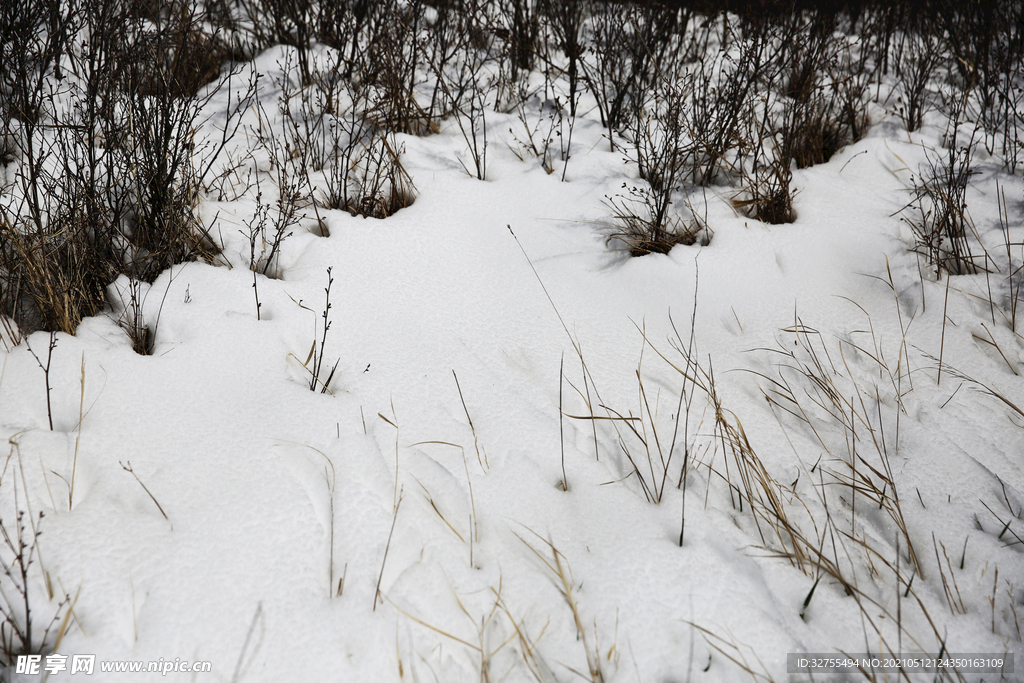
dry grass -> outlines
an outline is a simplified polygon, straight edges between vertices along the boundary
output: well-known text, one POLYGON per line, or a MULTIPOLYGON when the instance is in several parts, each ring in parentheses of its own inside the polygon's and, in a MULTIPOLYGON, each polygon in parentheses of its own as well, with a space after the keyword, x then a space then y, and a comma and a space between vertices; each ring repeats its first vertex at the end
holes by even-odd
POLYGON ((588 666, 588 672, 582 672, 569 668, 570 671, 580 677, 593 683, 602 683, 605 679, 601 666, 600 653, 588 643, 588 634, 581 617, 579 606, 575 593, 576 583, 566 558, 556 547, 552 541, 539 536, 531 530, 531 534, 541 543, 536 546, 517 534, 519 538, 536 557, 540 560, 550 573, 551 578, 572 614, 578 639, 585 653, 588 666))
POLYGON ((690 208, 690 218, 686 219, 677 214, 667 214, 655 206, 658 197, 652 189, 632 187, 627 192, 627 196, 608 197, 608 202, 613 214, 614 226, 608 235, 607 242, 612 245, 619 245, 633 257, 656 253, 665 254, 678 245, 690 246, 694 245, 705 246, 710 244, 713 233, 705 220, 690 208))
MULTIPOLYGON (((817 592, 830 585, 852 599, 864 629, 864 651, 891 654, 950 651, 944 623, 935 612, 935 588, 954 618, 972 609, 961 575, 969 552, 966 542, 954 550, 935 534, 929 541, 937 563, 928 570, 904 510, 903 489, 890 461, 900 446, 899 426, 906 394, 913 390, 906 339, 908 326, 899 316, 903 335, 893 355, 882 345, 869 320, 860 342, 849 338, 829 345, 820 333, 796 319, 771 354, 779 357, 770 372, 756 373, 766 383, 762 393, 800 458, 800 443, 816 446, 825 455, 787 484, 779 481, 760 457, 740 418, 724 406, 711 361, 698 362, 691 342, 684 344, 678 332, 672 343, 676 357, 651 347, 687 384, 706 398, 708 408, 691 448, 698 451, 704 442, 712 452, 700 463, 714 479, 726 485, 734 510, 751 518, 761 552, 789 563, 813 581, 799 614, 805 619, 817 592), (876 512, 881 510, 897 533, 895 539, 882 539, 877 529, 876 512), (873 373, 876 379, 866 384, 862 378, 873 373)), ((693 624, 711 647, 756 680, 771 680, 768 670, 751 649, 705 625, 693 624)), ((908 672, 862 669, 857 674, 867 681, 910 680, 908 672)), ((1021 414, 1013 402, 957 371, 957 377, 1003 402, 1016 416, 1021 414)), ((965 676, 956 670, 946 670, 935 680, 962 681, 965 676)), ((1012 527, 1013 506, 1009 517, 994 515, 1006 535, 1012 527)), ((648 468, 634 465, 636 477, 652 479, 648 468)), ((996 604, 997 588, 987 602, 996 604)))
POLYGON ((73 334, 82 319, 98 314, 105 305, 104 287, 106 278, 102 274, 113 265, 97 261, 97 254, 89 242, 84 225, 65 224, 42 230, 33 230, 5 212, 0 218, 0 266, 0 278, 4 281, 0 312, 11 320, 18 329, 10 335, 15 339, 39 329, 52 330, 73 334))

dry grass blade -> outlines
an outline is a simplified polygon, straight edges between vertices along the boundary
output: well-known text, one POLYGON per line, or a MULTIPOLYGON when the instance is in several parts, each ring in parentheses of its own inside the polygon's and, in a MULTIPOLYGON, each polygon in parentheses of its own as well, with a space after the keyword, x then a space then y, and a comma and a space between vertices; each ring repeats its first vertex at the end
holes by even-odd
MULTIPOLYGON (((463 457, 464 470, 466 475, 471 507, 470 557, 470 566, 474 566, 473 555, 473 542, 479 542, 479 529, 474 497, 472 481, 468 467, 468 460, 465 453, 465 449, 459 445, 450 442, 431 440, 410 444, 410 446, 415 446, 425 444, 436 444, 449 446, 459 449, 463 457)), ((462 537, 456 532, 461 540, 462 537)), ((432 499, 430 504, 434 505, 432 499)))
POLYGON ((375 611, 378 599, 382 597, 380 590, 380 585, 382 581, 387 558, 394 530, 397 520, 399 510, 403 497, 399 494, 394 510, 392 523, 382 559, 382 563, 374 593, 373 607, 372 611, 375 611))
POLYGON ((978 341, 989 345, 996 349, 1000 356, 1014 375, 1019 376, 1019 374, 1014 366, 1007 357, 995 339, 991 331, 984 323, 982 326, 988 335, 988 339, 980 337, 976 334, 972 333, 973 338, 978 341))
POLYGON ((707 643, 711 647, 756 680, 773 681, 772 677, 764 672, 768 670, 755 652, 753 653, 758 665, 759 670, 755 670, 754 665, 748 661, 741 648, 734 640, 729 640, 698 624, 688 621, 684 622, 699 631, 707 643))
POLYGON ((550 622, 546 622, 536 638, 531 638, 525 626, 524 619, 517 622, 508 607, 498 594, 497 605, 505 613, 512 625, 519 643, 522 657, 532 677, 539 683, 547 683, 555 678, 551 674, 550 668, 540 653, 537 644, 544 635, 550 622))
POLYGON ((932 534, 933 545, 941 579, 944 593, 948 606, 953 614, 966 614, 966 610, 956 580, 954 571, 944 544, 937 541, 934 532, 932 534), (949 571, 949 580, 948 578, 941 559, 944 558, 946 567, 949 571), (942 548, 942 558, 939 556, 939 548, 942 548), (952 590, 950 585, 952 582, 952 590))
POLYGON ((487 468, 485 464, 485 458, 481 454, 481 450, 477 433, 471 417, 468 410, 457 375, 452 369, 453 376, 455 380, 461 402, 474 438, 474 446, 478 460, 482 470, 486 472, 487 468))
POLYGON ((465 543, 466 541, 464 537, 455 529, 438 507, 435 501, 429 491, 419 479, 414 476, 413 477, 423 490, 429 504, 441 520, 461 542, 465 543))
POLYGON ((514 626, 513 632, 493 649, 487 646, 487 632, 500 613, 509 614, 502 602, 501 593, 502 588, 500 581, 497 589, 491 589, 495 596, 495 600, 488 613, 477 621, 457 593, 451 591, 460 610, 473 625, 477 633, 477 645, 412 614, 390 600, 387 601, 404 616, 429 630, 470 649, 479 655, 480 683, 490 683, 494 680, 491 674, 491 660, 514 640, 524 636, 517 623, 509 617, 514 626))
MULTIPOLYGON (((840 365, 833 362, 828 347, 818 333, 798 322, 784 331, 795 335, 796 347, 781 343, 775 351, 788 361, 778 366, 775 374, 754 373, 770 381, 770 388, 762 390, 770 405, 783 413, 795 417, 808 428, 816 441, 843 466, 841 472, 829 472, 838 485, 851 491, 855 501, 858 495, 867 497, 885 510, 901 533, 911 560, 917 572, 922 571, 901 507, 896 482, 889 464, 889 448, 885 436, 880 387, 874 384, 868 392, 859 384, 847 358, 850 349, 872 360, 898 397, 902 380, 897 377, 902 370, 890 371, 872 329, 873 350, 845 341, 839 343, 840 365), (833 425, 839 428, 844 438, 842 446, 833 443, 829 437, 834 431, 826 428, 833 425), (793 383, 785 377, 786 372, 795 375, 793 383), (859 445, 866 440, 871 445, 867 450, 859 445), (873 410, 869 408, 869 401, 874 403, 873 410)), ((898 449, 898 423, 903 406, 901 396, 895 403, 896 444, 898 449)), ((901 342, 901 364, 905 342, 901 342)))
POLYGON ((121 463, 122 469, 132 475, 155 504, 163 517, 169 521, 169 519, 166 513, 158 501, 153 494, 133 470, 129 461, 126 463, 121 463))
MULTIPOLYGON (((1019 416, 1024 419, 1024 412, 1021 408, 1008 398, 990 387, 955 368, 945 364, 945 369, 949 374, 970 384, 982 393, 997 399, 1019 416)), ((937 367, 941 364, 940 360, 929 354, 921 350, 922 355, 936 363, 937 367)))
POLYGON ((585 652, 589 671, 589 679, 594 683, 603 683, 604 678, 598 653, 589 647, 587 632, 583 625, 575 595, 575 583, 567 560, 551 541, 540 536, 531 530, 526 529, 544 544, 550 552, 551 558, 521 536, 515 532, 520 541, 535 555, 539 558, 551 573, 553 582, 568 606, 573 616, 578 638, 581 642, 585 652))

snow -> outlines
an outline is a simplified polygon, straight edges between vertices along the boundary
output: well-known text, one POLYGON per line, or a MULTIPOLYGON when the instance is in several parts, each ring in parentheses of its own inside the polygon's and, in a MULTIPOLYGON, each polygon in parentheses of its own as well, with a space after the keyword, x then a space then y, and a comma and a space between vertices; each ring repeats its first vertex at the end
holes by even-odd
MULTIPOLYGON (((577 120, 565 181, 556 149, 554 174, 513 152, 516 117, 490 111, 487 181, 469 177, 465 141, 450 122, 434 137, 399 136, 417 193, 415 204, 382 221, 321 209, 330 237, 312 234, 312 213, 282 245, 278 279, 258 275, 259 320, 243 227, 256 207, 252 197, 204 205, 225 244, 222 263, 177 265, 149 287, 143 312, 156 331, 154 355, 138 357, 111 314, 85 320, 74 337, 58 334, 50 373, 53 431, 49 430, 44 375, 25 344, 8 348, 0 362, 0 435, 9 446, 0 481, 5 524, 18 508, 42 513, 39 570, 77 601, 57 652, 117 660, 210 661, 213 672, 167 676, 196 681, 567 681, 600 675, 604 681, 736 681, 752 675, 787 681, 786 653, 875 652, 897 643, 897 614, 905 652, 1023 653, 1018 622, 1024 586, 1019 517, 1024 499, 1024 416, 982 387, 1024 407, 1024 339, 1004 322, 1006 273, 935 279, 920 270, 911 232, 895 213, 910 200, 910 177, 941 142, 940 124, 909 136, 881 106, 870 134, 822 165, 794 172, 796 223, 770 227, 733 210, 729 186, 712 186, 705 195, 713 242, 633 259, 605 244, 613 216, 606 199, 637 175, 608 144, 594 110, 577 120), (650 482, 663 474, 622 421, 577 418, 628 416, 668 453, 683 377, 655 352, 685 369, 669 338, 688 346, 693 315, 694 358, 711 371, 722 406, 776 482, 789 515, 813 541, 836 545, 835 561, 870 604, 825 573, 800 617, 817 575, 778 555, 785 547, 737 499, 742 484, 705 394, 696 388, 686 438, 678 436, 661 503, 648 502, 619 442, 621 436, 650 482), (922 569, 909 598, 906 544, 889 510, 834 482, 851 436, 813 400, 814 387, 791 367, 810 358, 803 344, 812 347, 855 414, 875 420, 922 569), (311 391, 304 361, 315 343, 335 372, 327 394, 311 391), (764 399, 783 375, 809 412, 805 423, 764 399), (679 548, 682 452, 689 445, 684 545, 679 548), (321 348, 328 267, 333 277, 326 344, 321 348), (944 593, 944 581, 966 613, 954 613, 944 593)), ((971 214, 993 254, 1000 249, 994 167, 986 166, 967 191, 971 214)), ((1019 244, 1021 177, 1001 175, 1019 244)), ((59 607, 44 595, 39 574, 34 615, 42 625, 59 607)), ((857 422, 858 453, 883 467, 865 426, 857 422)), ((157 680, 158 674, 104 674, 98 680, 157 680)), ((271 50, 254 67, 273 72, 280 56, 271 50)), ((47 332, 27 339, 37 354, 47 349, 47 332)))

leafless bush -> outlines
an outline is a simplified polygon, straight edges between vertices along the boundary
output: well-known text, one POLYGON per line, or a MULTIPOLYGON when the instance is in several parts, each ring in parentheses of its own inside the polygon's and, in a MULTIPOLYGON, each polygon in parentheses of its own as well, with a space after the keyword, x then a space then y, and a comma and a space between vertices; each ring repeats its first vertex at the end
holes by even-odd
POLYGON ((416 0, 405 5, 392 1, 383 3, 378 7, 374 33, 366 46, 364 60, 361 64, 361 83, 376 88, 374 115, 378 126, 393 133, 424 135, 437 132, 437 127, 430 114, 415 98, 421 72, 418 67, 423 63, 423 47, 418 39, 419 33, 424 24, 424 2, 416 0))
POLYGON ((385 218, 412 204, 415 197, 415 191, 411 178, 401 163, 402 149, 388 133, 378 133, 366 140, 350 179, 355 191, 347 204, 342 207, 354 215, 376 218, 385 218))
POLYGON ((615 223, 609 236, 609 242, 622 244, 632 257, 655 253, 667 253, 676 245, 709 245, 712 237, 712 232, 706 221, 687 201, 687 214, 663 211, 662 203, 671 193, 661 192, 652 188, 623 184, 624 193, 608 199, 615 223))
POLYGON ((661 82, 661 90, 650 94, 645 101, 647 106, 631 121, 629 136, 633 144, 626 151, 627 160, 637 165, 639 175, 647 184, 623 185, 626 194, 609 199, 617 225, 612 237, 625 243, 633 256, 651 253, 667 253, 675 244, 708 244, 711 235, 705 223, 697 219, 685 221, 672 208, 673 200, 680 192, 691 143, 686 134, 684 112, 688 90, 692 85, 692 80, 681 83, 661 82))
POLYGON ((323 166, 324 181, 316 198, 325 208, 346 209, 357 204, 358 190, 353 181, 353 171, 362 155, 363 144, 373 133, 375 127, 368 117, 367 110, 373 106, 367 99, 369 93, 357 85, 350 83, 331 89, 326 96, 327 105, 323 113, 330 156, 323 166))
MULTIPOLYGON (((249 37, 257 51, 278 44, 294 47, 296 52, 298 68, 303 85, 309 84, 311 78, 310 47, 318 21, 317 10, 312 0, 234 0, 241 11, 236 23, 249 37)), ((325 28, 335 28, 339 22, 333 15, 320 24, 325 28)), ((343 3, 335 10, 340 15, 346 10, 343 3)))
MULTIPOLYGON (((68 43, 75 30, 75 14, 78 7, 73 3, 63 3, 58 0, 12 0, 0 6, 0 117, 5 135, 13 132, 9 126, 14 118, 30 128, 43 122, 46 112, 47 77, 53 70, 58 75, 62 73, 61 56, 69 50, 68 43)), ((25 131, 25 135, 17 136, 23 144, 30 144, 25 136, 30 131, 25 131)))
POLYGON ((124 205, 118 208, 119 236, 123 241, 121 255, 123 266, 132 277, 148 282, 175 263, 211 254, 216 248, 195 216, 198 199, 194 134, 203 107, 212 93, 200 98, 196 94, 197 86, 207 74, 199 68, 207 62, 194 54, 197 49, 212 50, 215 41, 212 37, 200 46, 193 44, 204 19, 203 11, 189 0, 171 4, 172 19, 152 32, 144 26, 135 27, 137 42, 131 52, 124 54, 124 90, 119 114, 113 123, 129 131, 115 160, 122 165, 115 192, 124 205))
POLYGON ((543 101, 537 96, 531 101, 518 102, 516 109, 520 125, 519 131, 509 131, 516 143, 513 151, 522 161, 528 155, 539 159, 542 167, 549 176, 554 170, 552 149, 555 139, 560 133, 564 113, 562 107, 555 103, 543 101), (532 102, 537 102, 535 114, 532 102))
POLYGON ((285 126, 292 129, 288 142, 296 150, 283 153, 280 164, 291 164, 296 172, 306 173, 311 168, 319 172, 313 178, 304 174, 312 200, 325 208, 345 210, 354 215, 378 218, 385 218, 413 204, 415 191, 411 178, 401 163, 402 146, 396 141, 395 133, 386 127, 387 111, 394 103, 376 87, 324 77, 318 78, 316 87, 303 92, 314 92, 313 96, 303 95, 299 110, 284 117, 292 122, 285 126), (311 121, 316 123, 298 127, 295 121, 311 121), (293 159, 306 160, 292 165, 293 159))
POLYGON ((497 16, 498 26, 493 29, 502 42, 503 46, 498 56, 502 72, 507 73, 507 77, 501 79, 499 85, 507 87, 508 93, 499 93, 496 98, 498 102, 504 103, 503 109, 513 108, 524 101, 527 95, 525 82, 535 64, 540 30, 539 14, 536 0, 497 0, 497 16))
POLYGON ((734 200, 734 205, 747 211, 750 216, 768 224, 782 224, 794 222, 796 216, 793 209, 791 186, 792 174, 786 166, 775 159, 766 160, 755 161, 754 166, 746 176, 745 188, 750 198, 734 200))
POLYGON ((453 98, 456 104, 460 103, 470 83, 465 77, 467 57, 467 52, 472 49, 469 43, 474 32, 472 28, 475 20, 457 2, 445 2, 438 5, 435 16, 424 24, 427 34, 423 49, 423 57, 432 78, 430 102, 427 111, 431 118, 441 118, 452 113, 450 102, 453 98), (452 88, 450 84, 455 84, 450 93, 445 94, 445 88, 452 88))
POLYGON ((727 17, 722 17, 717 50, 709 59, 698 61, 691 70, 692 84, 688 91, 688 102, 684 108, 685 126, 692 141, 689 176, 693 182, 705 185, 713 184, 723 170, 737 171, 734 161, 729 158, 733 152, 749 146, 744 129, 749 114, 751 94, 756 88, 769 56, 769 35, 765 27, 755 27, 740 38, 731 36, 736 29, 727 17), (737 42, 738 56, 732 57, 727 46, 733 39, 737 42))
POLYGON ((92 250, 80 207, 70 206, 67 213, 56 215, 43 230, 38 230, 29 222, 8 210, 0 219, 0 275, 3 284, 0 299, 3 315, 10 317, 24 336, 38 329, 58 330, 71 335, 84 317, 98 314, 105 305, 104 261, 92 250))
POLYGON ((36 517, 18 509, 13 524, 0 521, 0 535, 3 541, 0 545, 0 620, 0 665, 12 671, 19 656, 44 654, 52 652, 55 627, 62 635, 68 624, 66 613, 72 603, 71 596, 65 595, 59 600, 53 615, 41 630, 37 612, 46 595, 36 588, 36 572, 31 566, 39 564, 38 541, 43 512, 36 517))
POLYGON ((743 185, 746 195, 733 198, 734 206, 743 210, 752 217, 769 224, 786 224, 796 220, 792 204, 790 158, 785 143, 786 126, 792 126, 793 108, 787 107, 784 111, 782 129, 773 128, 771 97, 766 97, 761 110, 761 114, 754 128, 753 136, 756 140, 750 159, 750 166, 743 165, 743 185))
POLYGON ((1024 159, 1024 81, 1020 78, 1024 70, 1024 33, 1020 30, 1021 12, 1018 3, 1002 1, 981 3, 952 3, 934 18, 942 30, 944 42, 953 57, 952 65, 957 78, 963 84, 972 89, 971 116, 980 122, 986 132, 981 141, 989 153, 1001 152, 1006 170, 1013 174, 1024 159))
POLYGON ((367 0, 356 0, 352 2, 321 2, 317 16, 316 35, 321 42, 335 50, 342 56, 343 67, 338 70, 345 78, 351 78, 360 46, 360 38, 363 34, 372 3, 367 0))
POLYGON ((944 57, 940 38, 929 31, 910 31, 904 33, 898 45, 898 55, 896 59, 896 84, 894 90, 896 96, 895 107, 907 130, 912 132, 920 128, 923 122, 923 115, 933 107, 933 100, 929 86, 944 57))
MULTIPOLYGON (((600 3, 592 7, 588 48, 582 64, 588 87, 596 99, 602 123, 609 130, 609 141, 613 139, 613 131, 627 124, 627 120, 641 109, 644 91, 658 87, 658 82, 671 82, 679 74, 685 55, 685 40, 689 12, 652 3, 600 3)), ((694 35, 702 34, 702 29, 695 29, 694 35)))
MULTIPOLYGON (((771 224, 789 223, 794 220, 790 182, 792 177, 787 139, 793 140, 798 125, 797 116, 802 110, 793 102, 812 98, 817 72, 817 58, 812 48, 811 57, 787 55, 785 50, 755 63, 756 68, 751 75, 758 85, 760 96, 751 99, 749 108, 745 110, 745 123, 751 140, 748 157, 740 159, 739 167, 746 196, 733 198, 734 205, 745 210, 750 216, 771 224)), ((777 25, 758 17, 760 23, 750 28, 750 41, 771 45, 776 43, 789 44, 800 34, 799 26, 792 23, 777 25)))
POLYGON ((780 63, 783 106, 778 127, 781 159, 795 162, 799 169, 825 162, 844 145, 857 139, 864 129, 864 113, 863 94, 866 83, 865 75, 855 70, 849 42, 836 36, 836 18, 822 13, 805 16, 795 16, 780 25, 778 41, 782 44, 777 58, 780 63))
POLYGON ((962 146, 953 144, 946 152, 944 159, 937 154, 930 154, 927 165, 922 171, 922 176, 913 180, 913 200, 900 211, 902 219, 913 229, 917 242, 914 250, 925 257, 929 265, 934 268, 936 277, 944 270, 952 274, 975 273, 979 267, 972 252, 969 239, 976 231, 967 208, 966 194, 970 177, 974 174, 971 164, 975 144, 973 140, 962 146))
POLYGON ((270 205, 264 203, 263 191, 258 177, 256 183, 257 197, 256 220, 249 225, 252 254, 250 266, 254 271, 275 278, 280 276, 278 258, 283 242, 293 234, 293 230, 304 217, 303 209, 312 202, 312 187, 306 168, 300 163, 296 164, 291 153, 292 147, 289 140, 282 140, 272 133, 268 119, 266 124, 261 126, 257 135, 258 144, 271 154, 271 181, 277 196, 273 203, 274 211, 270 214, 270 205), (261 245, 257 253, 255 244, 261 245))
MULTIPOLYGON (((194 97, 202 86, 214 80, 220 75, 221 66, 231 53, 219 30, 210 29, 207 12, 196 0, 162 0, 155 4, 154 13, 147 12, 142 22, 131 25, 133 43, 126 47, 130 52, 124 73, 125 78, 124 89, 128 92, 137 92, 145 96, 159 96, 166 91, 172 97, 194 97)), ((140 21, 135 15, 136 6, 129 3, 127 20, 134 22, 140 21)))
POLYGON ((145 305, 149 289, 146 284, 126 276, 122 276, 110 286, 112 305, 116 308, 117 323, 131 342, 133 351, 140 355, 152 355, 155 347, 156 334, 159 321, 159 315, 151 322, 145 316, 145 305))
POLYGON ((490 17, 491 7, 477 0, 468 0, 461 8, 462 12, 449 17, 442 26, 444 39, 435 40, 428 65, 433 77, 434 89, 431 110, 453 117, 462 137, 466 142, 471 165, 459 160, 468 174, 481 180, 486 179, 488 135, 486 113, 488 108, 506 108, 526 96, 517 86, 509 69, 519 72, 519 68, 512 65, 511 59, 525 59, 524 55, 509 54, 508 49, 517 49, 511 42, 507 48, 501 48, 498 34, 511 35, 508 30, 499 24, 495 26, 491 20, 497 21, 500 17, 490 17), (489 73, 488 65, 496 61, 498 73, 489 73), (487 103, 488 96, 494 93, 491 105, 487 103))
POLYGON ((3 189, 0 214, 0 303, 24 334, 40 328, 72 333, 82 318, 102 311, 106 288, 121 272, 138 281, 149 282, 174 262, 210 256, 217 249, 196 216, 200 178, 230 137, 230 125, 220 143, 197 147, 194 137, 202 111, 215 89, 198 90, 211 75, 220 72, 218 38, 208 28, 205 11, 187 0, 174 0, 142 14, 128 2, 74 2, 60 28, 69 36, 63 50, 43 60, 52 42, 46 28, 39 28, 25 63, 34 65, 21 70, 22 93, 35 93, 35 113, 46 112, 46 118, 13 116, 27 105, 6 106, 18 149, 14 182, 3 189))
MULTIPOLYGON (((564 73, 567 78, 569 91, 567 99, 571 118, 575 118, 579 92, 581 91, 581 61, 584 55, 585 46, 583 34, 587 11, 587 4, 582 0, 542 0, 541 10, 546 18, 556 48, 561 51, 566 62, 564 73)), ((562 71, 559 64, 547 53, 548 69, 562 71)))

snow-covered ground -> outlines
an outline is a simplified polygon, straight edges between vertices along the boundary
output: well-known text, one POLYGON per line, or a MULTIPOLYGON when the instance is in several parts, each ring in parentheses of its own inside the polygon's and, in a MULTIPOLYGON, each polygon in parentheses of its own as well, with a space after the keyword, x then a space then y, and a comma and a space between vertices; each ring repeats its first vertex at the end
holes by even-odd
MULTIPOLYGON (((100 661, 210 662, 210 673, 167 672, 167 681, 666 681, 812 680, 787 672, 787 653, 979 653, 1020 655, 1024 597, 1024 382, 1024 338, 1012 329, 1007 262, 991 273, 937 278, 913 249, 916 236, 899 214, 928 155, 940 153, 946 118, 932 111, 921 130, 909 135, 883 101, 871 106, 871 131, 824 164, 793 172, 795 223, 767 226, 732 207, 737 188, 717 184, 692 196, 714 232, 711 242, 635 258, 606 240, 614 221, 609 201, 638 174, 611 145, 585 95, 566 163, 554 149, 554 174, 518 148, 520 116, 489 110, 486 181, 471 177, 467 142, 451 118, 431 137, 396 136, 417 195, 414 204, 383 220, 312 208, 282 243, 274 277, 253 280, 246 226, 256 208, 255 192, 202 207, 224 249, 217 262, 178 264, 145 289, 144 316, 156 332, 153 356, 138 356, 112 313, 85 320, 74 337, 58 334, 47 379, 27 345, 45 362, 49 333, 38 332, 0 356, 0 434, 7 445, 0 480, 3 525, 12 534, 16 510, 41 519, 33 572, 33 620, 41 630, 57 612, 58 655, 96 655, 96 680, 158 680, 161 673, 100 673, 100 661), (322 356, 321 382, 337 367, 326 392, 310 391, 311 367, 322 356), (46 597, 45 585, 74 599, 71 612, 46 597)), ((970 215, 987 250, 1020 265, 1022 182, 979 149, 967 194, 970 215), (997 190, 1006 194, 1010 237, 1001 228, 997 190)), ((284 47, 256 60, 271 84, 284 47)), ((1021 680, 1021 674, 963 674, 964 680, 1021 680)), ((879 667, 860 679, 898 680, 879 667)), ((276 92, 269 86, 260 96, 273 113, 276 92)), ((545 117, 534 100, 525 116, 545 117)))

